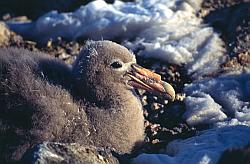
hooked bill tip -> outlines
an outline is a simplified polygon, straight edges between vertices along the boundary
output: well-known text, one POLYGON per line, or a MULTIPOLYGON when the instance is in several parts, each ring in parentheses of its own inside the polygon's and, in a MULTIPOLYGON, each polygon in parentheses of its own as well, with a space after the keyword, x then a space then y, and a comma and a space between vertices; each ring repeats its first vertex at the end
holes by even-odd
POLYGON ((164 88, 166 93, 172 98, 170 98, 172 102, 173 100, 174 102, 175 96, 175 91, 173 87, 168 83, 163 81, 162 85, 163 85, 164 88))

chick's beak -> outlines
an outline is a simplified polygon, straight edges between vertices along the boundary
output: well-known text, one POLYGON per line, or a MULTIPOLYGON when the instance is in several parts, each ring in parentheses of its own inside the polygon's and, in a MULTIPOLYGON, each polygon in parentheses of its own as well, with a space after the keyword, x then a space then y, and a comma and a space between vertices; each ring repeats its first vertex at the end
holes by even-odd
POLYGON ((155 73, 136 64, 132 64, 131 66, 132 68, 127 74, 131 79, 128 84, 136 88, 143 89, 157 95, 162 96, 162 97, 172 101, 174 101, 175 97, 175 91, 173 87, 168 83, 164 81, 161 80, 161 76, 155 73))

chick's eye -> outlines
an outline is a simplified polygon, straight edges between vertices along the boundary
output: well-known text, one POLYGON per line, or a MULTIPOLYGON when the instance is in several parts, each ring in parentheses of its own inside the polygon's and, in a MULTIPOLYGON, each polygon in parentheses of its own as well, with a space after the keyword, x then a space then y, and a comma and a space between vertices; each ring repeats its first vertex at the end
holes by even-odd
POLYGON ((120 62, 116 61, 117 62, 113 62, 110 66, 113 68, 117 69, 122 67, 122 64, 120 62))

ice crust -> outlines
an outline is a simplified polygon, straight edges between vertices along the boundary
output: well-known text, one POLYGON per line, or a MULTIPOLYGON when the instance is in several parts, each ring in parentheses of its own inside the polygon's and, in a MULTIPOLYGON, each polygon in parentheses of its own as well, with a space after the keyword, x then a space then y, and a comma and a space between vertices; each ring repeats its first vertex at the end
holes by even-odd
POLYGON ((45 42, 50 39, 55 39, 60 36, 69 40, 74 40, 78 38, 92 39, 96 40, 103 39, 107 39, 121 41, 123 45, 133 50, 138 55, 150 58, 160 59, 161 61, 180 65, 185 64, 189 75, 195 79, 199 79, 210 74, 218 71, 219 67, 225 60, 223 44, 221 40, 211 27, 202 23, 202 19, 195 15, 200 8, 201 0, 146 0, 128 3, 117 1, 113 4, 107 4, 105 1, 97 0, 79 8, 76 11, 67 13, 59 13, 55 11, 50 12, 42 16, 33 22, 23 23, 8 23, 9 27, 16 32, 40 42, 45 42))
POLYGON ((188 164, 216 164, 220 156, 223 152, 226 149, 234 147, 243 147, 249 143, 250 139, 250 128, 247 126, 243 126, 239 125, 237 126, 227 127, 210 129, 202 132, 202 133, 194 137, 188 139, 182 140, 176 140, 169 143, 166 149, 166 154, 142 154, 135 158, 132 163, 135 164, 145 164, 143 163, 152 164, 188 164))
POLYGON ((189 125, 207 124, 211 124, 216 127, 234 125, 250 125, 250 77, 250 73, 244 73, 237 75, 228 75, 210 79, 206 79, 199 81, 194 82, 188 85, 184 89, 184 91, 187 95, 185 102, 187 109, 184 115, 184 117, 189 125))

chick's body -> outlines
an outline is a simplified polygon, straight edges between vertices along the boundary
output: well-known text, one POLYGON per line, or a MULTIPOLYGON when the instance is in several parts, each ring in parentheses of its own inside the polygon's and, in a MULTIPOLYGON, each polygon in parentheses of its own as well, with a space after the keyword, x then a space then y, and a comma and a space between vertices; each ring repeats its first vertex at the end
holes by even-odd
POLYGON ((125 64, 135 62, 134 57, 127 49, 119 45, 109 41, 101 41, 97 42, 89 41, 79 55, 73 66, 69 66, 58 60, 38 52, 33 52, 26 50, 13 48, 0 50, 0 143, 0 159, 9 160, 19 160, 26 150, 43 141, 71 142, 76 142, 84 145, 105 146, 114 148, 118 151, 125 153, 131 152, 136 144, 142 141, 144 137, 144 130, 142 108, 141 103, 134 93, 132 88, 128 88, 124 74, 128 66, 118 70, 111 68, 109 64, 117 60, 125 64))

